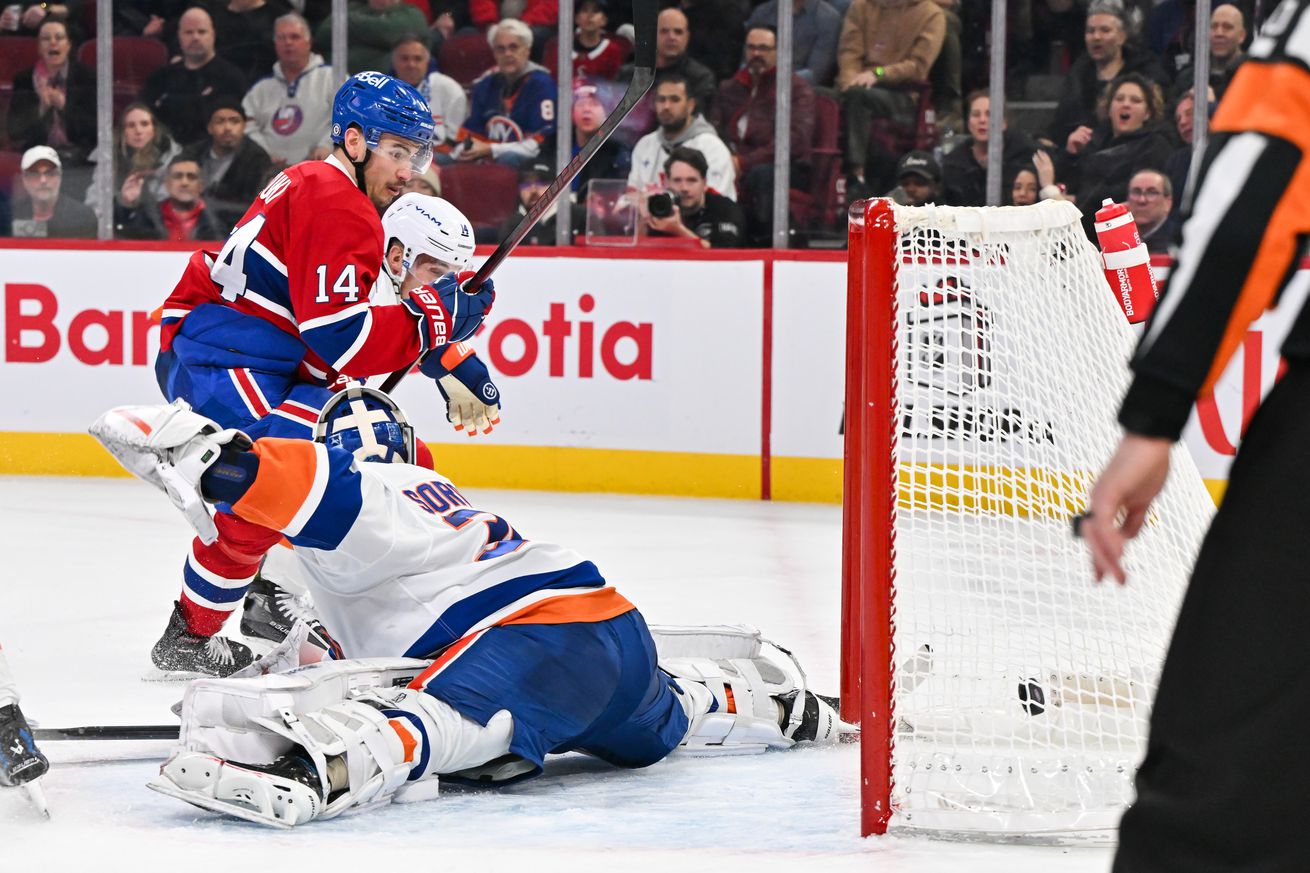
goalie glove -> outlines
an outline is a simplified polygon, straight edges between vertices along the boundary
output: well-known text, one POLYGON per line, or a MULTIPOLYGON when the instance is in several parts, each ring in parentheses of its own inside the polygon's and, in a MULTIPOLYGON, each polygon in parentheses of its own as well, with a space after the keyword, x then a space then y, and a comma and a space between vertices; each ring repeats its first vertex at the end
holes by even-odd
POLYGON ((448 273, 434 283, 412 291, 402 303, 419 318, 420 355, 447 344, 461 342, 473 336, 481 326, 484 318, 491 311, 495 297, 494 283, 489 277, 473 292, 462 291, 462 284, 474 276, 474 271, 448 273))
POLYGON ((457 431, 467 429, 468 436, 473 437, 480 431, 486 435, 500 422, 499 407, 500 396, 497 387, 491 380, 488 368, 465 343, 455 343, 446 347, 438 359, 431 356, 420 364, 421 372, 435 380, 447 404, 447 417, 457 431))
POLYGON ((248 449, 252 442, 243 432, 233 429, 220 429, 215 422, 194 412, 184 400, 179 399, 167 406, 131 406, 114 408, 102 414, 88 430, 127 470, 165 493, 192 526, 205 544, 212 544, 217 538, 218 532, 200 489, 200 477, 219 459, 223 446, 248 449))

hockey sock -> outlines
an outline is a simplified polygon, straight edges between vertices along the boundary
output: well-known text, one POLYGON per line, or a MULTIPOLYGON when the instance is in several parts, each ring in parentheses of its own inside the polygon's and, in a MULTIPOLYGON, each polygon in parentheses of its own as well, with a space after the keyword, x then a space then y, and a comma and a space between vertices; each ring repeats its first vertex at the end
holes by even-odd
POLYGON ((188 631, 201 636, 212 636, 218 632, 230 614, 240 606, 265 554, 281 538, 281 534, 231 515, 220 513, 214 517, 220 537, 208 546, 196 537, 183 570, 183 585, 179 603, 188 631))

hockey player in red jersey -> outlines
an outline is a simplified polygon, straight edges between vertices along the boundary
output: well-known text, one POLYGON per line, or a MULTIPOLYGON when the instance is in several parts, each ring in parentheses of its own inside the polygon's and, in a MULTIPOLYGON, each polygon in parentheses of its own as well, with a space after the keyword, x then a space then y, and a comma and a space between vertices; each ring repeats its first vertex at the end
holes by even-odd
MULTIPOLYGON (((256 436, 311 438, 314 423, 340 375, 362 378, 406 368, 425 353, 472 336, 495 297, 490 280, 470 294, 459 290, 460 276, 451 273, 394 304, 371 304, 369 294, 382 269, 383 237, 379 214, 402 193, 405 182, 431 165, 432 115, 417 90, 382 73, 364 72, 349 78, 334 98, 332 136, 335 147, 329 159, 299 163, 276 176, 259 195, 218 252, 197 251, 162 309, 161 350, 155 366, 160 386, 167 399, 183 398, 201 413, 227 427, 239 427, 256 436)), ((155 665, 172 677, 229 674, 253 660, 249 648, 216 635, 228 617, 239 605, 265 554, 280 537, 231 517, 223 517, 214 542, 195 541, 183 569, 183 590, 164 634, 151 652, 155 665)))

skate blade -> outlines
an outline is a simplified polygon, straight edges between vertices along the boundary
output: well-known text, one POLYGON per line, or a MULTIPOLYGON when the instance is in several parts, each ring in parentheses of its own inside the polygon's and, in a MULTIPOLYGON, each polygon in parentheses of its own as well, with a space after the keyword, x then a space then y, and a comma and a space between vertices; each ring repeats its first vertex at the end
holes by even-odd
POLYGON ((197 671, 168 671, 154 668, 141 675, 141 681, 155 683, 178 683, 190 681, 196 679, 206 679, 221 678, 210 674, 197 671))
POLYGON ((257 824, 287 830, 291 829, 293 825, 263 817, 255 810, 213 798, 200 797, 180 789, 161 777, 161 780, 152 780, 146 783, 146 787, 164 795, 180 800, 202 809, 222 815, 229 816, 257 824))
POLYGON ((25 783, 22 787, 34 807, 47 819, 51 818, 47 801, 44 792, 37 779, 30 782, 25 783))

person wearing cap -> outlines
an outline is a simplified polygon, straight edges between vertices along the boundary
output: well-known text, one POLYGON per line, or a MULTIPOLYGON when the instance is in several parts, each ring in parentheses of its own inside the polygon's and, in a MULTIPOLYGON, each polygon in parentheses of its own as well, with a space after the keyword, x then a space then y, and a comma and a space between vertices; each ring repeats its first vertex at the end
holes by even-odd
MULTIPOLYGON (((583 83, 575 87, 572 108, 574 142, 572 154, 576 155, 596 134, 613 105, 606 105, 601 85, 583 83)), ((631 165, 631 149, 618 138, 610 138, 604 142, 573 180, 572 190, 586 193, 588 184, 592 179, 627 180, 631 165)))
POLYGON ((304 160, 325 157, 328 153, 332 98, 336 91, 336 81, 331 68, 321 55, 313 52, 309 25, 300 14, 290 13, 278 18, 274 25, 274 47, 278 59, 267 76, 254 84, 244 96, 243 105, 248 122, 247 135, 270 155, 276 167, 280 168, 304 160))
MULTIPOLYGON (((555 178, 552 167, 543 161, 537 161, 522 168, 519 175, 519 205, 516 211, 507 218, 500 229, 499 239, 506 238, 544 193, 555 178)), ((569 212, 571 242, 585 225, 586 216, 584 207, 561 197, 544 215, 523 240, 522 245, 554 246, 556 241, 556 223, 561 205, 567 205, 569 212)))
POLYGON ((694 148, 681 147, 673 149, 665 163, 664 172, 669 192, 673 197, 673 212, 666 216, 651 215, 648 198, 642 211, 651 236, 683 237, 701 240, 702 246, 708 248, 737 248, 743 245, 746 223, 741 208, 733 201, 710 190, 707 181, 708 162, 703 154, 694 148))
POLYGON ((97 234, 97 220, 93 211, 85 204, 61 195, 62 163, 59 154, 49 146, 40 145, 28 149, 20 158, 21 178, 26 197, 17 198, 13 204, 12 221, 12 235, 16 237, 77 238, 86 239, 95 238, 97 234))
POLYGON ((903 155, 897 164, 896 169, 898 185, 886 195, 899 204, 909 206, 921 206, 931 203, 942 203, 941 174, 940 166, 929 152, 916 150, 903 155))
POLYGON ((587 77, 610 80, 616 79, 627 56, 627 48, 616 40, 606 30, 608 22, 608 0, 582 0, 576 7, 574 43, 572 59, 574 78, 587 77))
POLYGON ((183 156, 196 162, 201 168, 208 207, 217 222, 224 227, 231 227, 238 221, 273 173, 271 158, 266 151, 246 135, 246 118, 241 100, 236 97, 222 96, 210 104, 207 137, 182 151, 183 156))
POLYGON ((397 78, 415 87, 428 103, 432 111, 434 130, 433 142, 435 146, 452 143, 460 127, 468 116, 468 99, 463 87, 451 77, 431 69, 432 54, 422 37, 408 33, 399 39, 393 47, 391 55, 392 71, 397 78))

